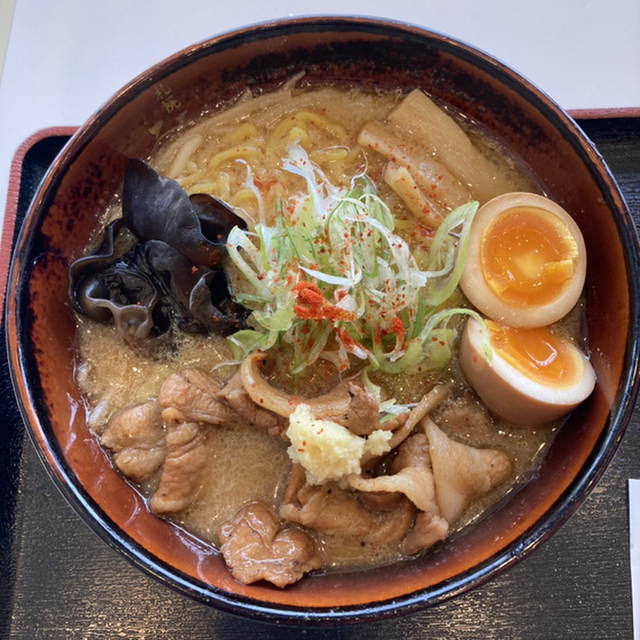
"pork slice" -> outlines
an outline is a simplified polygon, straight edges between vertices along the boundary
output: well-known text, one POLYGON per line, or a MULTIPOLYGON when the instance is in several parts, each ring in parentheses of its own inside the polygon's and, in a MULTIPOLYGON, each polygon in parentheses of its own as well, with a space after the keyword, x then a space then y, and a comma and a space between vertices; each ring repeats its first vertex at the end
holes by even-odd
POLYGON ((421 422, 429 441, 429 449, 433 468, 436 491, 436 498, 442 515, 452 526, 472 500, 504 482, 511 475, 512 466, 510 460, 504 453, 490 449, 477 449, 455 441, 450 438, 428 417, 421 422))
POLYGON ((389 492, 383 491, 379 492, 367 491, 361 491, 358 497, 361 502, 368 508, 381 511, 391 511, 397 508, 404 498, 404 494, 400 492, 389 492))
POLYGON ((158 397, 158 401, 162 407, 167 408, 172 407, 178 409, 188 421, 203 422, 217 426, 238 426, 246 423, 238 413, 222 402, 217 396, 222 387, 221 383, 213 376, 199 369, 191 368, 168 376, 162 384, 158 397))
POLYGON ((425 434, 418 432, 408 438, 398 446, 395 456, 389 466, 389 472, 393 474, 398 472, 407 467, 425 467, 431 470, 431 461, 429 449, 429 442, 425 434))
POLYGON ((433 513, 438 511, 435 501, 435 486, 431 469, 424 467, 407 467, 392 475, 384 475, 373 478, 363 478, 355 473, 346 477, 351 487, 363 492, 395 492, 404 493, 419 510, 433 513))
POLYGON ((155 400, 151 400, 125 408, 112 417, 100 439, 100 443, 113 452, 113 460, 118 469, 127 477, 138 483, 147 479, 155 473, 162 465, 166 456, 165 430, 162 415, 162 408, 155 400))
POLYGON ((420 512, 417 516, 412 530, 403 542, 403 549, 406 553, 411 555, 430 547, 446 538, 448 533, 449 525, 445 519, 437 515, 426 512, 420 512))
POLYGON ((347 481, 352 488, 362 492, 402 493, 421 511, 439 515, 439 510, 435 500, 435 483, 430 461, 430 457, 427 438, 424 434, 417 433, 401 444, 394 459, 390 465, 388 474, 370 477, 354 474, 347 475, 347 481))
POLYGON ((163 411, 162 415, 167 427, 166 443, 167 447, 167 455, 158 486, 149 502, 149 507, 152 512, 160 514, 175 513, 187 508, 197 497, 206 480, 209 458, 206 442, 206 430, 209 428, 201 423, 187 421, 184 415, 177 410, 170 408, 163 411))
POLYGON ((275 435, 280 434, 286 427, 286 421, 275 413, 263 408, 256 404, 246 390, 242 381, 242 377, 241 372, 236 372, 223 388, 216 393, 216 397, 226 403, 249 423, 258 427, 266 429, 270 434, 275 435))
POLYGON ((261 580, 265 580, 281 588, 298 581, 306 572, 323 567, 323 559, 312 537, 308 534, 296 528, 283 528, 276 515, 262 502, 253 502, 240 509, 232 518, 221 525, 218 530, 223 556, 235 579, 244 584, 248 584, 261 580))
POLYGON ((300 483, 300 475, 294 471, 291 480, 295 485, 295 490, 285 491, 285 499, 279 510, 281 518, 327 534, 336 535, 344 535, 364 542, 375 543, 390 543, 399 540, 406 534, 412 523, 416 511, 409 500, 402 499, 394 510, 377 510, 369 507, 360 500, 358 492, 343 489, 336 483, 331 482, 323 485, 311 485, 306 482, 300 483))
POLYGON ((347 386, 351 397, 345 426, 352 432, 357 435, 362 436, 368 435, 380 428, 379 413, 379 404, 374 394, 368 391, 353 382, 349 382, 347 386))
POLYGON ((424 433, 418 433, 411 436, 399 446, 395 457, 389 466, 389 474, 368 478, 353 474, 346 479, 353 488, 363 492, 379 492, 400 493, 406 496, 419 510, 413 529, 403 543, 404 549, 409 553, 414 553, 445 538, 448 532, 448 522, 441 517, 436 498, 435 484, 429 449, 429 443, 424 433))
POLYGON ((402 427, 407 420, 410 412, 406 411, 390 418, 381 423, 379 417, 380 405, 375 395, 367 390, 354 380, 345 382, 349 395, 349 400, 346 412, 342 415, 332 416, 332 419, 348 429, 353 433, 360 436, 369 436, 373 431, 382 430, 394 431, 402 427))

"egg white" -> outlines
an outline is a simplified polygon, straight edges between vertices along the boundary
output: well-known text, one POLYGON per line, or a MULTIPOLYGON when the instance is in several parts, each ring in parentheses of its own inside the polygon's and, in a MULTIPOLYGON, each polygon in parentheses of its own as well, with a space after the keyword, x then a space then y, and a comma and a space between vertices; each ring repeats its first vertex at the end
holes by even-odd
POLYGON ((531 379, 516 369, 493 351, 490 363, 483 350, 481 325, 474 319, 470 317, 461 336, 460 358, 462 370, 467 380, 492 414, 504 421, 518 425, 536 426, 556 420, 564 416, 586 399, 595 387, 595 373, 587 357, 574 345, 570 343, 572 353, 583 372, 578 381, 569 387, 547 386, 531 379))
POLYGON ((586 248, 582 234, 577 224, 563 208, 546 198, 532 193, 516 192, 504 194, 492 199, 480 208, 475 216, 470 230, 468 250, 460 285, 466 296, 477 309, 486 316, 514 327, 530 328, 550 325, 562 318, 575 306, 582 292, 586 275, 586 248), (546 304, 538 306, 529 305, 525 308, 513 306, 495 294, 485 280, 482 271, 480 251, 481 239, 486 228, 499 214, 508 209, 521 206, 536 207, 552 213, 563 222, 568 231, 575 239, 578 251, 577 269, 570 284, 560 297, 546 304))

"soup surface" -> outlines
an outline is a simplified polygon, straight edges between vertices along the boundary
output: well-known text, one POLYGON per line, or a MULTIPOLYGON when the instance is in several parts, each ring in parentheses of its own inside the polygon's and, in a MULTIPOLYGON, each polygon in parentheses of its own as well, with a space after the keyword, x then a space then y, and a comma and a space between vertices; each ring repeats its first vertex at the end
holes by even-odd
MULTIPOLYGON (((110 253, 109 269, 134 264, 171 301, 160 315, 153 297, 150 320, 142 338, 107 305, 106 323, 79 312, 77 323, 77 380, 85 396, 88 422, 117 467, 148 500, 149 509, 220 549, 237 580, 247 583, 264 578, 283 588, 309 571, 358 569, 402 560, 456 536, 527 479, 536 467, 560 422, 518 425, 498 419, 468 383, 459 358, 460 338, 468 317, 484 321, 457 286, 467 253, 464 244, 477 207, 503 193, 541 191, 521 163, 487 134, 417 91, 407 95, 350 88, 297 89, 295 80, 275 93, 244 97, 222 111, 208 114, 164 143, 139 182, 165 188, 164 176, 190 197, 193 210, 204 210, 198 194, 208 194, 225 203, 241 223, 208 240, 226 247, 219 264, 188 263, 186 271, 206 279, 223 271, 230 284, 234 308, 221 301, 221 315, 208 325, 192 309, 196 286, 181 299, 178 268, 163 252, 154 263, 153 252, 173 234, 140 238, 135 208, 141 192, 125 182, 125 197, 114 204, 95 238, 97 247, 107 224, 124 216, 130 231, 117 232, 115 245, 126 244, 126 253, 110 253), (226 325, 222 336, 216 332, 216 323, 226 325), (232 311, 239 319, 225 324, 232 311)), ((581 311, 579 305, 550 330, 575 344, 581 311)), ((87 269, 76 269, 75 297, 96 299, 99 286, 86 284, 87 269)))

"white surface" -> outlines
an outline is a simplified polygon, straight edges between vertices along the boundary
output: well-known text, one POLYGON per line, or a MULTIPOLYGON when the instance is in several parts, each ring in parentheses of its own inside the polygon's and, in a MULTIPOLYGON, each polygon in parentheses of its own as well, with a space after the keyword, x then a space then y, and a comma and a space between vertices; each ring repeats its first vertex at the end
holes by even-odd
POLYGON ((208 0, 112 0, 105 2, 80 0, 17 0, 0 85, 0 205, 5 202, 11 157, 20 143, 37 130, 50 126, 79 125, 118 89, 154 63, 195 42, 246 24, 292 15, 327 14, 356 14, 383 17, 415 23, 460 39, 490 53, 528 77, 566 109, 618 107, 640 107, 640 8, 638 0, 525 0, 448 0, 442 3, 423 0, 322 0, 294 0, 215 2, 208 0))
POLYGON ((14 0, 0 0, 0 72, 3 64, 12 18, 14 5, 14 0))

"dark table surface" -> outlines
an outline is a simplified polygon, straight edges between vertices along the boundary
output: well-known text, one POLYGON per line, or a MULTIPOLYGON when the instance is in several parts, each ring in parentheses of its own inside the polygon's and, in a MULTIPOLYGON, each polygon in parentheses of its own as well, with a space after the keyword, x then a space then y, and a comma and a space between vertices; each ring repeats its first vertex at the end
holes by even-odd
MULTIPOLYGON (((2 356, 0 376, 0 639, 33 640, 48 638, 97 639, 131 638, 144 639, 283 638, 287 637, 360 639, 397 638, 492 638, 523 639, 580 638, 633 638, 629 544, 627 479, 640 477, 640 406, 635 413, 615 457, 599 484, 571 519, 551 539, 518 564, 485 585, 435 607, 410 616, 358 626, 289 629, 243 619, 213 610, 175 593, 140 572, 88 528, 62 498, 42 466, 28 438, 12 396, 6 361, 2 356)), ((640 119, 585 120, 579 123, 598 148, 614 174, 636 220, 640 224, 640 119)), ((66 138, 52 137, 41 140, 28 151, 22 164, 18 216, 23 215, 36 184, 66 138)))

